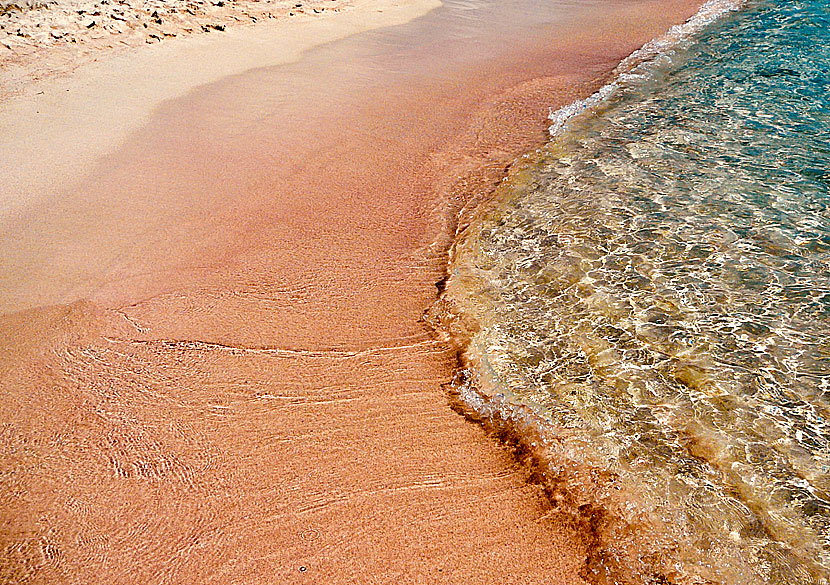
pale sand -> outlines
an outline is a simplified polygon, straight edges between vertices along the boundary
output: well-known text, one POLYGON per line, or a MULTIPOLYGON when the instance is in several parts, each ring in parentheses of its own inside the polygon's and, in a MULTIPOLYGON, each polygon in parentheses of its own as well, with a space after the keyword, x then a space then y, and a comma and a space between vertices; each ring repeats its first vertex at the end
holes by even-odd
POLYGON ((0 0, 0 99, 19 93, 34 81, 70 73, 82 65, 137 46, 166 42, 173 38, 216 33, 274 19, 301 21, 328 13, 348 10, 355 4, 350 0, 0 0))
POLYGON ((21 94, 0 103, 0 221, 21 204, 40 201, 43 194, 75 180, 89 170, 89 165, 104 153, 111 152, 130 132, 146 123, 152 110, 162 102, 183 95, 193 88, 254 68, 270 67, 295 61, 308 49, 371 29, 407 23, 440 5, 440 0, 354 0, 347 11, 325 13, 313 18, 269 21, 258 26, 231 28, 221 33, 180 38, 85 64, 69 77, 50 77, 22 88, 21 94))
MULTIPOLYGON (((696 9, 695 1, 604 2, 526 34, 510 30, 472 45, 430 42, 430 26, 446 26, 440 9, 408 26, 373 34, 369 46, 389 47, 395 58, 366 53, 363 37, 313 50, 294 66, 254 70, 198 88, 155 109, 142 125, 83 173, 43 164, 27 180, 53 186, 28 205, 11 195, 15 207, 0 225, 4 307, 31 308, 0 319, 1 450, 0 539, 4 550, 0 581, 51 583, 582 583, 591 526, 568 521, 570 511, 553 509, 509 450, 449 408, 444 388, 456 363, 455 349, 427 326, 421 317, 436 297, 459 210, 487 194, 516 156, 544 141, 546 112, 594 89, 621 57, 696 9), (411 54, 394 41, 411 29, 411 54)), ((4 148, 23 147, 27 135, 2 133, 4 148)), ((131 82, 111 86, 126 99, 135 88, 131 82)), ((54 132, 31 121, 34 135, 54 132)), ((75 144, 52 142, 52 154, 75 144)))

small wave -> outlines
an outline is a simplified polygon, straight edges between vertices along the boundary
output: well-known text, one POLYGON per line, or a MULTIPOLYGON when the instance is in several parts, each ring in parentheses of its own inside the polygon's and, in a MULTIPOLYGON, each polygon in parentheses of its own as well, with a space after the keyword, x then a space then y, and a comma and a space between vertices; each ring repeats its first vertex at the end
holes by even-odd
POLYGON ((620 90, 639 84, 651 74, 656 67, 670 63, 672 54, 694 42, 694 38, 703 30, 731 12, 739 10, 745 5, 745 0, 708 0, 697 13, 684 23, 673 27, 663 35, 648 42, 625 58, 614 70, 611 81, 586 98, 576 101, 550 113, 549 118, 552 123, 549 129, 551 136, 555 136, 563 132, 573 118, 581 114, 594 110, 620 90))
POLYGON ((493 429, 533 469, 532 478, 544 487, 559 520, 576 525, 589 547, 584 578, 598 584, 827 585, 830 565, 829 354, 823 344, 830 329, 828 185, 822 172, 830 143, 821 91, 826 81, 825 58, 810 52, 822 29, 803 14, 803 3, 753 2, 749 16, 731 21, 722 17, 745 6, 742 0, 717 0, 706 3, 694 17, 634 52, 616 68, 614 79, 589 97, 550 114, 552 143, 534 155, 527 156, 453 247, 450 278, 430 317, 462 347, 462 367, 450 391, 457 410, 493 429), (793 44, 783 31, 812 25, 790 55, 774 42, 793 44))

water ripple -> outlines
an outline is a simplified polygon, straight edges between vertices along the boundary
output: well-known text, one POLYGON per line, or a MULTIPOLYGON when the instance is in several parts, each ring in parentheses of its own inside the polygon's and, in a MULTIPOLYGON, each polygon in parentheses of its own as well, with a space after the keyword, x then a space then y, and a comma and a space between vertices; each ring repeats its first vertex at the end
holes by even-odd
POLYGON ((648 529, 668 534, 684 578, 721 583, 827 583, 830 578, 830 345, 830 201, 830 50, 830 7, 816 1, 761 1, 703 31, 692 46, 682 47, 652 67, 648 81, 629 83, 591 103, 505 186, 497 206, 475 224, 457 250, 447 297, 478 324, 470 344, 480 369, 517 403, 531 405, 547 422, 549 432, 574 442, 566 457, 609 470, 621 493, 648 518, 648 529))

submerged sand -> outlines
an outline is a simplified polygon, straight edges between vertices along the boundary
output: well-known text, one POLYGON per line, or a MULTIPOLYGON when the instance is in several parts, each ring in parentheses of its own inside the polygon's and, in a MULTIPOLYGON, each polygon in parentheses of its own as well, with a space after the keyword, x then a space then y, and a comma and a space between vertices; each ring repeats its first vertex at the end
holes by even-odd
MULTIPOLYGON (((523 35, 522 23, 476 37, 446 6, 400 27, 379 29, 272 62, 175 87, 130 104, 132 70, 114 67, 107 73, 125 79, 101 89, 103 104, 126 103, 125 125, 84 118, 86 127, 37 146, 38 159, 23 158, 17 171, 3 157, 4 188, 0 221, 0 339, 0 421, 0 548, 0 581, 24 583, 255 583, 268 582, 381 583, 584 583, 591 528, 563 521, 508 447, 450 409, 445 388, 456 364, 456 349, 427 325, 422 316, 437 297, 459 212, 487 196, 517 156, 544 141, 547 111, 592 91, 627 53, 695 10, 695 1, 636 0, 570 8, 568 18, 550 19, 523 35), (453 33, 434 42, 441 26, 453 33)), ((0 152, 28 148, 30 138, 61 131, 56 119, 84 103, 54 92, 49 117, 3 117, 0 152)), ((188 58, 184 43, 153 64, 162 72, 188 58)), ((399 14, 404 22, 432 6, 414 2, 399 14)), ((215 64, 229 55, 209 48, 195 59, 215 64)), ((101 69, 81 69, 72 82, 84 86, 101 69)), ((483 29, 504 18, 497 9, 487 13, 483 29)), ((330 30, 337 31, 344 14, 330 18, 330 30)), ((28 104, 6 102, 3 113, 28 104)))

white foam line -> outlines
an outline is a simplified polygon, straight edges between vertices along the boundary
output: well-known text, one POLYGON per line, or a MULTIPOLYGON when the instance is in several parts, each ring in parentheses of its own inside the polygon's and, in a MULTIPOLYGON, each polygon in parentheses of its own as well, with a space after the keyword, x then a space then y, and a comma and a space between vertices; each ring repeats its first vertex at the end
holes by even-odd
POLYGON ((663 35, 648 42, 624 59, 614 70, 614 79, 587 98, 581 99, 550 113, 549 118, 552 122, 549 131, 552 136, 560 135, 573 118, 587 111, 593 110, 622 88, 631 86, 648 77, 656 64, 692 41, 692 38, 708 26, 730 12, 738 10, 745 4, 745 0, 710 0, 701 6, 698 12, 682 24, 674 26, 663 35))

